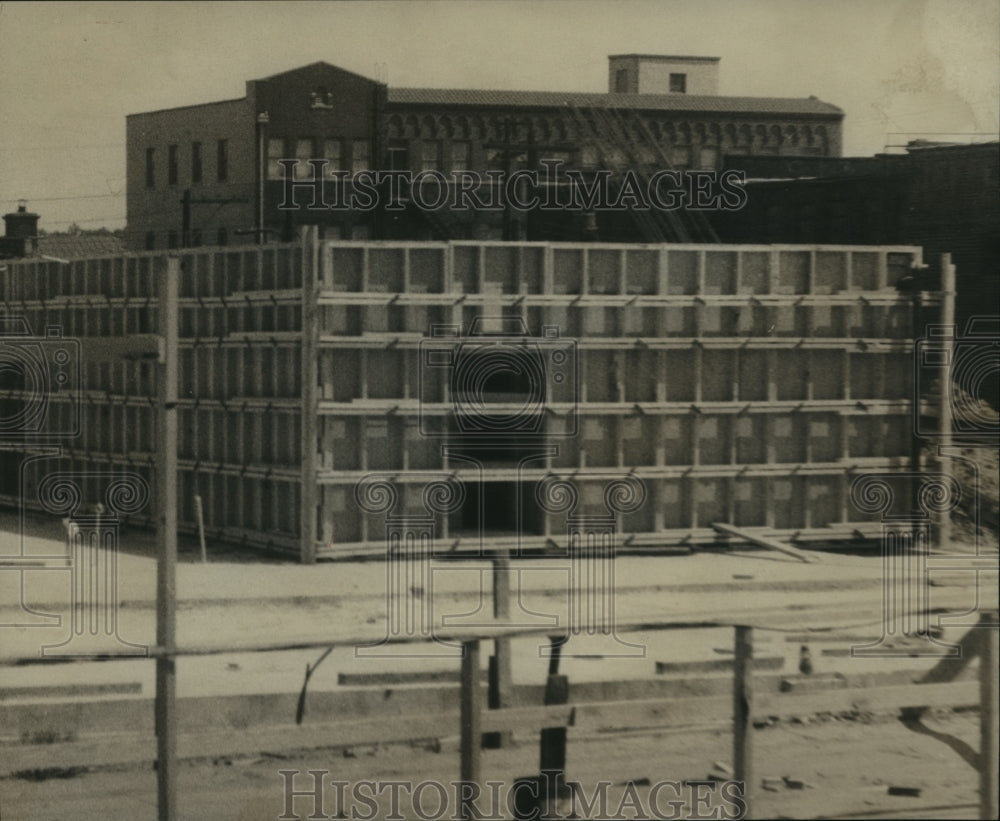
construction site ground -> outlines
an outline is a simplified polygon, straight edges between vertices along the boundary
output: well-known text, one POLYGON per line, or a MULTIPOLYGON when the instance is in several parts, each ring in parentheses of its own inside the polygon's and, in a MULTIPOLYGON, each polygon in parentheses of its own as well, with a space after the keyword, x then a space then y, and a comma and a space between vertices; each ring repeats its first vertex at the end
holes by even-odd
MULTIPOLYGON (((687 621, 709 618, 755 625, 755 657, 770 660, 769 675, 800 680, 800 645, 810 647, 813 677, 881 675, 909 680, 938 661, 931 657, 856 658, 850 646, 882 635, 883 564, 877 549, 862 555, 817 551, 811 565, 771 551, 746 549, 679 556, 620 556, 615 564, 615 617, 687 621)), ((893 715, 827 714, 760 724, 755 734, 754 812, 757 817, 936 817, 977 817, 978 711, 939 710, 907 725, 893 715)), ((46 766, 37 750, 48 743, 54 762, 81 739, 118 737, 126 750, 136 734, 152 733, 153 662, 142 657, 126 661, 0 667, 4 773, 0 786, 3 819, 143 819, 156 817, 156 772, 147 760, 111 766, 46 766), (21 768, 17 761, 28 746, 34 753, 21 768)), ((296 566, 209 544, 209 562, 201 563, 196 543, 184 542, 178 571, 178 644, 182 646, 364 637, 376 642, 387 632, 386 566, 377 561, 296 566)), ((298 750, 274 749, 183 762, 179 787, 183 819, 277 819, 284 812, 283 770, 327 770, 333 780, 458 780, 458 723, 425 742, 298 750)), ((566 775, 589 795, 599 781, 608 781, 608 813, 615 813, 630 781, 643 802, 658 781, 704 780, 709 773, 725 776, 731 754, 731 729, 721 721, 668 729, 640 728, 608 735, 569 732, 566 775)), ((251 727, 291 725, 306 665, 317 661, 318 649, 256 653, 233 653, 178 659, 179 704, 199 704, 181 712, 182 732, 217 723, 251 727)), ((415 709, 457 704, 458 656, 445 646, 438 657, 393 654, 362 658, 352 646, 335 649, 310 679, 305 722, 377 716, 379 700, 404 699, 415 709), (337 714, 344 704, 357 704, 355 714, 337 714)), ((723 693, 731 676, 717 663, 732 656, 733 630, 719 627, 622 635, 622 657, 584 658, 591 638, 571 638, 559 670, 569 678, 570 694, 604 692, 606 699, 646 681, 651 688, 671 677, 711 682, 723 693)), ((68 568, 0 572, 2 657, 38 657, 42 648, 66 641, 70 620, 68 568)), ((145 532, 125 532, 119 557, 118 635, 127 643, 155 645, 155 539, 145 532)), ((942 641, 957 641, 983 610, 997 609, 997 573, 951 570, 930 573, 930 607, 947 615, 931 619, 942 641)), ((432 590, 413 591, 415 599, 431 596, 434 615, 471 628, 492 619, 490 562, 436 564, 432 590)), ((520 592, 511 617, 526 624, 567 625, 568 575, 562 563, 535 560, 513 563, 512 589, 520 592)), ((483 751, 483 777, 511 782, 538 773, 538 733, 530 728, 502 749, 483 751)), ((0 519, 3 555, 55 555, 65 547, 60 523, 29 518, 22 538, 16 516, 0 519)), ((548 671, 540 638, 512 642, 513 683, 525 701, 538 697, 548 671)), ((964 533, 950 552, 996 556, 996 535, 981 533, 978 546, 964 533)), ((293 809, 304 818, 313 811, 309 800, 298 798, 293 809)), ((384 796, 375 818, 392 811, 384 796)), ((325 812, 337 812, 332 789, 325 812)), ((641 817, 624 806, 622 817, 641 817)))

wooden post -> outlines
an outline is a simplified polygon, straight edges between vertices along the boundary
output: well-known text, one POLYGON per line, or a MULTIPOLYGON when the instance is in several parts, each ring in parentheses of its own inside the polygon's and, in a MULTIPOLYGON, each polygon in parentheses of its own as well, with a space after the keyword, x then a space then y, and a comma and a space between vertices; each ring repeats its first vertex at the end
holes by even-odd
POLYGON ((734 684, 733 695, 733 762, 734 780, 743 784, 743 796, 746 808, 743 819, 752 819, 751 789, 753 774, 752 745, 753 721, 753 686, 752 675, 753 641, 753 627, 737 626, 735 630, 734 684))
MULTIPOLYGON (((511 642, 510 638, 499 638, 494 640, 494 655, 490 658, 488 705, 490 709, 498 709, 511 706, 512 666, 510 651, 511 642)), ((510 621, 510 558, 508 549, 501 547, 493 559, 493 600, 494 616, 497 621, 510 621)), ((488 733, 485 739, 485 746, 489 748, 500 748, 511 745, 511 733, 507 732, 488 733)))
POLYGON ((998 794, 998 772, 1000 768, 1000 752, 997 747, 1000 742, 1000 709, 998 703, 1000 696, 998 685, 998 666, 1000 662, 1000 632, 995 625, 998 614, 982 614, 978 631, 981 637, 980 667, 981 727, 981 741, 979 761, 980 787, 980 819, 997 819, 1000 814, 1000 798, 998 794))
POLYGON ((466 797, 478 789, 481 781, 480 772, 480 756, 482 740, 481 725, 482 702, 480 680, 480 640, 463 641, 463 654, 461 666, 460 723, 461 754, 460 777, 462 784, 462 794, 459 799, 459 816, 470 821, 477 816, 475 808, 466 797))
MULTIPOLYGON (((567 730, 566 726, 542 728, 540 734, 540 762, 539 795, 541 818, 558 817, 558 800, 568 794, 565 771, 566 765, 567 730)), ((566 636, 551 636, 551 652, 544 696, 545 706, 569 703, 569 686, 568 677, 558 673, 562 646, 568 641, 566 636)))
MULTIPOLYGON (((954 354, 954 343, 957 332, 955 325, 956 268, 952 263, 950 254, 943 254, 941 260, 941 308, 940 321, 942 325, 951 326, 951 334, 941 339, 948 355, 941 357, 938 376, 939 388, 938 415, 939 420, 937 458, 939 472, 952 477, 952 463, 950 449, 952 444, 953 422, 952 411, 952 365, 954 354)), ((951 541, 951 510, 946 510, 936 515, 936 526, 933 541, 938 549, 948 549, 951 541)), ((915 396, 914 401, 919 403, 919 397, 915 396)))
POLYGON ((302 247, 302 342, 300 353, 302 403, 301 412, 302 434, 301 438, 300 509, 299 523, 300 533, 300 561, 306 565, 316 562, 318 488, 317 483, 317 452, 319 445, 317 438, 318 367, 317 358, 317 298, 321 280, 320 266, 322 262, 317 226, 310 226, 303 232, 302 247))
POLYGON ((201 559, 202 563, 207 563, 207 555, 205 535, 202 497, 199 495, 195 495, 194 502, 198 530, 200 545, 201 559))
MULTIPOLYGON (((159 452, 157 478, 157 509, 159 559, 157 567, 157 646, 168 652, 175 648, 176 634, 175 600, 176 594, 177 527, 177 448, 178 426, 177 413, 178 285, 180 274, 180 258, 170 257, 158 287, 158 330, 164 344, 158 367, 159 452)), ((176 765, 177 726, 176 721, 176 678, 175 657, 159 655, 156 660, 156 690, 155 709, 158 761, 157 769, 159 821, 173 821, 177 818, 176 765)))

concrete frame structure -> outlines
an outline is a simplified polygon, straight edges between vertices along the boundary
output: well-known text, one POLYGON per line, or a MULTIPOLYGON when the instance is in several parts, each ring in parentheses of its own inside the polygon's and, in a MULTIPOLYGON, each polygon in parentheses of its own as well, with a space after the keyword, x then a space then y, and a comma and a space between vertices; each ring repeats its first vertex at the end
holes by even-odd
MULTIPOLYGON (((827 540, 880 532, 876 519, 851 508, 848 489, 854 476, 871 471, 906 473, 912 462, 913 300, 893 287, 922 259, 912 247, 604 245, 597 244, 321 242, 311 239, 300 245, 181 252, 179 513, 182 528, 195 528, 194 495, 204 499, 206 527, 212 537, 289 552, 305 560, 385 551, 385 516, 433 516, 437 542, 449 550, 535 552, 561 547, 569 535, 569 517, 607 516, 608 485, 626 476, 643 484, 646 502, 615 519, 623 550, 719 541, 712 524, 720 521, 779 538, 827 540), (541 420, 541 435, 525 436, 522 423, 502 445, 478 440, 455 420, 468 413, 448 367, 431 367, 426 348, 435 326, 460 326, 465 334, 479 319, 523 322, 526 335, 451 338, 451 342, 529 351, 542 363, 540 383, 484 397, 486 411, 541 420), (353 499, 360 481, 380 475, 394 488, 394 504, 381 514, 370 514, 353 499), (571 486, 577 504, 564 510, 536 503, 542 482, 571 486), (455 506, 428 503, 429 486, 443 481, 461 484, 467 500, 455 506), (576 357, 575 370, 555 364, 552 327, 576 357)), ((116 469, 137 473, 154 486, 152 363, 82 364, 67 388, 26 384, 14 397, 45 402, 44 427, 33 434, 61 447, 61 456, 26 461, 22 485, 0 488, 5 500, 32 499, 33 489, 51 470, 116 469)), ((55 324, 84 351, 104 338, 156 332, 155 284, 167 261, 160 253, 61 264, 36 260, 7 264, 2 282, 5 311, 25 318, 37 337, 23 340, 24 351, 49 350, 39 334, 55 324)), ((3 445, 11 476, 24 454, 37 451, 26 439, 3 445)), ((896 498, 908 504, 904 480, 896 498)))

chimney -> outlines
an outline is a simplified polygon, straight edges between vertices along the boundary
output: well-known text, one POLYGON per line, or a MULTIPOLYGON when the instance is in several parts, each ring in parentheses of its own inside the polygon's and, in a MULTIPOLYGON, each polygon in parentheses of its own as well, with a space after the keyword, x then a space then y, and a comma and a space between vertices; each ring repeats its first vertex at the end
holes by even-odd
POLYGON ((38 215, 27 211, 26 201, 20 199, 16 212, 4 215, 6 237, 13 239, 29 239, 37 236, 38 215))
POLYGON ((28 213, 28 204, 23 200, 18 200, 17 209, 14 213, 3 215, 3 220, 6 225, 6 236, 0 237, 0 257, 8 259, 28 256, 29 248, 33 253, 35 238, 38 234, 38 214, 28 213))

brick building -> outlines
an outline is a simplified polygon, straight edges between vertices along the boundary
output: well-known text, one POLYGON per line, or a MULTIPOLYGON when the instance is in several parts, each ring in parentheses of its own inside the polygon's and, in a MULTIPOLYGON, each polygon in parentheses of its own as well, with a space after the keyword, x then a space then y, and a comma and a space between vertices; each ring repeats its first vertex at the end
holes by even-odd
POLYGON ((956 267, 958 290, 956 309, 960 327, 974 314, 995 313, 1000 299, 1000 145, 996 142, 966 145, 940 144, 917 141, 910 144, 905 154, 886 154, 860 158, 729 157, 726 163, 747 173, 747 204, 741 211, 712 214, 713 226, 725 242, 779 242, 841 244, 901 244, 922 246, 932 280, 937 276, 941 255, 949 252, 956 267))
POLYGON ((405 206, 401 209, 278 209, 286 193, 282 159, 300 160, 293 170, 297 183, 312 180, 313 168, 306 160, 326 160, 325 171, 352 174, 365 170, 437 171, 451 179, 455 171, 504 172, 536 168, 546 158, 576 169, 636 169, 647 175, 658 169, 721 169, 727 155, 830 157, 840 156, 842 110, 818 100, 718 96, 718 58, 617 54, 609 59, 609 93, 393 88, 323 62, 249 82, 244 98, 131 115, 127 119, 127 245, 133 249, 245 243, 292 236, 299 225, 317 224, 328 239, 406 238, 553 239, 580 238, 663 240, 711 238, 697 233, 700 217, 648 219, 625 215, 510 213, 510 209, 428 210, 405 206))

